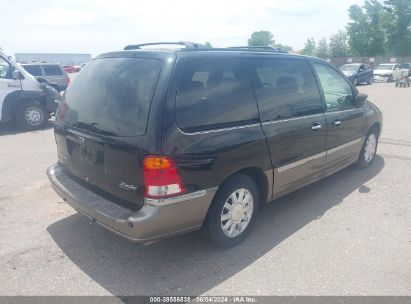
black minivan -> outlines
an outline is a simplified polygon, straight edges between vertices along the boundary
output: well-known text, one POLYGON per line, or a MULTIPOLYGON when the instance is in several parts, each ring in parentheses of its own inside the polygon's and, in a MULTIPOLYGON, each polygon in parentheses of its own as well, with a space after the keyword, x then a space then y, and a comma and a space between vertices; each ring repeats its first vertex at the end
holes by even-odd
POLYGON ((340 71, 321 59, 303 56, 286 54, 264 48, 245 48, 206 49, 187 43, 184 49, 147 49, 140 45, 128 46, 125 50, 101 55, 87 65, 69 87, 64 95, 56 116, 55 137, 58 149, 58 163, 49 168, 47 172, 54 190, 76 210, 105 227, 133 241, 145 242, 200 229, 218 246, 231 247, 243 241, 256 219, 259 206, 336 172, 354 163, 366 168, 373 163, 382 126, 382 115, 379 109, 367 100, 367 96, 360 93, 340 71))

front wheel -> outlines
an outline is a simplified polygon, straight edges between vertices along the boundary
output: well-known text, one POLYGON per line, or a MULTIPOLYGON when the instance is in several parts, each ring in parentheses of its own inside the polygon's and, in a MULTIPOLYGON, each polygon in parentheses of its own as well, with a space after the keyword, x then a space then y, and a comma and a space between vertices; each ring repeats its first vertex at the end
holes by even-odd
POLYGON ((365 140, 358 159, 357 161, 357 165, 361 168, 366 168, 370 166, 375 158, 376 152, 377 152, 378 140, 378 134, 375 130, 371 130, 368 134, 365 140))
POLYGON ((238 174, 230 179, 222 185, 214 199, 203 228, 205 233, 214 244, 222 248, 229 248, 237 245, 243 241, 249 232, 251 227, 255 220, 259 205, 259 193, 256 184, 248 175, 238 174))
POLYGON ((27 130, 35 130, 39 129, 44 125, 47 120, 47 113, 44 107, 41 105, 31 101, 25 102, 19 106, 16 112, 16 118, 15 116, 16 121, 20 128, 27 130))

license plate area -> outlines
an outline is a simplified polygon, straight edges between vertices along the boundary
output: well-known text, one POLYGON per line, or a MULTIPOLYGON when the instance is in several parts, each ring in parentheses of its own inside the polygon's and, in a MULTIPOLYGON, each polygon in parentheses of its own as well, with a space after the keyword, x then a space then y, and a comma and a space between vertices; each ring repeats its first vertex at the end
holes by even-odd
MULTIPOLYGON (((104 148, 103 144, 102 144, 90 139, 82 137, 67 136, 66 141, 68 153, 73 165, 80 168, 82 172, 81 167, 84 167, 88 169, 93 169, 99 171, 100 167, 104 167, 104 148)), ((92 172, 95 173, 102 173, 100 172, 92 172)))

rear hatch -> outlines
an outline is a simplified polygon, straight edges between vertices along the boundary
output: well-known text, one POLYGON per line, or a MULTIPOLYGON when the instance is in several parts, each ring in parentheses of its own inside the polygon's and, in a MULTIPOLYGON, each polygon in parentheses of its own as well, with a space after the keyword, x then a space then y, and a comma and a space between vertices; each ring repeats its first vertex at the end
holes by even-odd
POLYGON ((67 173, 80 183, 120 204, 125 204, 137 209, 142 206, 144 193, 144 182, 142 166, 142 159, 147 152, 145 148, 147 122, 151 104, 162 66, 162 61, 156 59, 138 58, 103 58, 92 60, 81 72, 69 87, 63 97, 62 103, 57 113, 55 133, 58 150, 59 161, 67 173))

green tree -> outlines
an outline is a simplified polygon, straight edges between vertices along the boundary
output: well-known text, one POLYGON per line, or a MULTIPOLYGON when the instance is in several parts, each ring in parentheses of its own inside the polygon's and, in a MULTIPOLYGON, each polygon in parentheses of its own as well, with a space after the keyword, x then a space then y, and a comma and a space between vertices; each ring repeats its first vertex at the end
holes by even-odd
POLYGON ((319 40, 318 41, 316 51, 316 56, 324 59, 329 57, 329 52, 328 50, 327 39, 324 37, 319 40))
POLYGON ((347 36, 346 32, 340 30, 335 34, 331 35, 329 41, 329 52, 332 57, 345 57, 349 55, 350 55, 349 46, 348 48, 347 41, 347 36))
POLYGON ((207 41, 208 42, 205 42, 204 46, 207 48, 212 48, 212 47, 211 43, 207 41))
POLYGON ((301 50, 301 54, 305 55, 314 56, 316 55, 316 46, 314 38, 308 38, 306 42, 302 51, 301 50))
POLYGON ((388 14, 386 25, 387 35, 387 47, 389 55, 402 56, 411 55, 411 0, 389 0, 384 2, 384 9, 388 14))
POLYGON ((291 51, 293 50, 292 47, 284 44, 284 45, 280 43, 278 44, 276 44, 275 47, 277 47, 284 51, 291 51))
POLYGON ((375 0, 365 1, 364 6, 353 5, 348 9, 350 21, 347 26, 348 42, 351 50, 354 55, 361 56, 371 56, 382 55, 385 53, 386 37, 386 28, 388 17, 387 12, 379 1, 375 0))
POLYGON ((250 39, 248 39, 248 45, 251 46, 274 46, 275 42, 274 38, 272 33, 268 31, 260 30, 262 31, 257 31, 253 32, 250 39))

